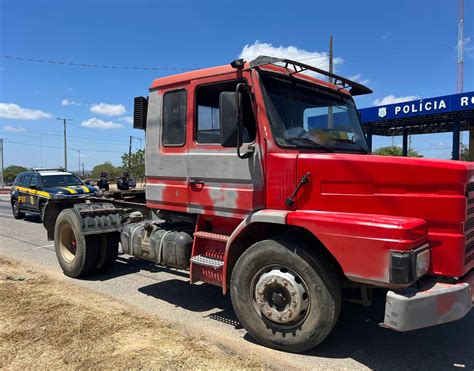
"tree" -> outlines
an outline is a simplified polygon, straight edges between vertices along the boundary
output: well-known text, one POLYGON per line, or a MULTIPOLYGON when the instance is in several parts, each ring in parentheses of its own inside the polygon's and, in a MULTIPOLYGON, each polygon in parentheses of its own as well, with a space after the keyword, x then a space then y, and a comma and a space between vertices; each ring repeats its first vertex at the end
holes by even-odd
POLYGON ((26 168, 21 166, 13 165, 7 166, 9 167, 4 168, 3 172, 4 182, 8 184, 13 182, 17 175, 22 172, 29 170, 26 168))
MULTIPOLYGON (((403 156, 403 152, 402 148, 395 146, 388 146, 386 147, 382 147, 373 152, 374 154, 384 156, 403 156)), ((408 152, 408 157, 415 157, 419 158, 424 156, 420 154, 416 151, 412 149, 411 148, 408 152)))
POLYGON ((460 160, 463 161, 472 161, 469 154, 469 147, 467 145, 463 144, 461 149, 461 153, 460 160))
POLYGON ((110 177, 116 177, 120 175, 121 171, 121 169, 112 165, 113 164, 109 162, 105 162, 105 163, 98 165, 95 166, 92 171, 91 176, 94 180, 99 178, 101 173, 104 172, 110 177))
POLYGON ((122 156, 122 168, 130 173, 130 176, 136 180, 140 180, 142 183, 144 178, 145 172, 145 151, 139 148, 136 152, 132 152, 130 159, 131 159, 130 164, 130 170, 129 167, 129 154, 125 152, 122 156))

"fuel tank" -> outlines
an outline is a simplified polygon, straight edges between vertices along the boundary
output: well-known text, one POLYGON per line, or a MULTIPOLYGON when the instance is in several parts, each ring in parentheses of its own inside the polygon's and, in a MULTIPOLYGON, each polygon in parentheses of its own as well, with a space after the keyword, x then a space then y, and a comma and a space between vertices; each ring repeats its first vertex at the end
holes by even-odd
POLYGON ((181 223, 157 223, 145 221, 125 225, 121 237, 121 241, 122 249, 124 253, 171 267, 181 269, 188 269, 189 267, 193 240, 192 234, 194 229, 192 225, 181 223))

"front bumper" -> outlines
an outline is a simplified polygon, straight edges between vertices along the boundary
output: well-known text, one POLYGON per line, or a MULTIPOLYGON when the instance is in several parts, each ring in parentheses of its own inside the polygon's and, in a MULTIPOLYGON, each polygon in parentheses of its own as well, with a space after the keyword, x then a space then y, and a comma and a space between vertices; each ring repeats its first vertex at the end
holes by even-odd
POLYGON ((471 308, 474 298, 474 271, 473 271, 457 283, 453 284, 444 283, 433 281, 427 281, 416 287, 411 287, 401 292, 389 291, 387 294, 385 311, 384 326, 399 331, 408 331, 432 326, 457 320, 465 316, 471 308))

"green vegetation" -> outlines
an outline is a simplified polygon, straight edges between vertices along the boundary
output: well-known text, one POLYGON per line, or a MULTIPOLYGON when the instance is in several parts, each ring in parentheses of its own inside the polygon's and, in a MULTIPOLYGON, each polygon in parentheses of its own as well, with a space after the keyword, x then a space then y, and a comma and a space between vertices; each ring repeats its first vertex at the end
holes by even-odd
POLYGON ((26 168, 21 166, 13 165, 9 165, 11 166, 5 167, 3 172, 4 182, 7 184, 12 183, 17 175, 22 172, 29 170, 26 168))
POLYGON ((98 165, 95 166, 92 170, 91 177, 92 179, 96 179, 100 178, 101 171, 102 172, 108 173, 107 174, 109 178, 114 178, 120 176, 122 172, 122 170, 120 167, 116 167, 109 162, 105 162, 105 163, 98 165))
POLYGON ((128 171, 131 177, 137 181, 142 182, 144 178, 145 174, 145 150, 140 149, 135 152, 131 154, 130 169, 129 168, 129 154, 125 152, 122 156, 122 168, 128 171))
MULTIPOLYGON (((379 148, 372 153, 374 154, 384 156, 403 156, 403 152, 402 148, 395 146, 386 146, 388 147, 383 147, 379 148)), ((408 157, 415 157, 420 158, 424 156, 420 154, 416 151, 412 149, 411 148, 408 152, 408 157)))

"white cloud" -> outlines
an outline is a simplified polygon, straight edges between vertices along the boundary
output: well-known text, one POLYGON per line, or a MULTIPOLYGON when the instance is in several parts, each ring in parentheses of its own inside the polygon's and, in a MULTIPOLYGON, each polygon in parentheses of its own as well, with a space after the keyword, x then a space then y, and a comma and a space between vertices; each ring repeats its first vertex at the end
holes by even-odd
POLYGON ((464 39, 464 51, 467 56, 471 58, 474 58, 474 45, 471 44, 471 36, 470 38, 469 36, 464 39))
POLYGON ((124 122, 128 124, 132 124, 133 122, 133 117, 129 116, 125 116, 127 117, 123 117, 119 118, 119 120, 124 122))
POLYGON ((78 103, 74 101, 68 99, 64 99, 61 101, 61 105, 64 106, 77 105, 78 103))
POLYGON ((93 104, 90 109, 91 112, 98 114, 109 116, 116 116, 124 114, 126 110, 125 106, 121 104, 114 104, 101 103, 97 104, 93 104))
POLYGON ((360 83, 360 84, 365 85, 369 84, 370 80, 368 79, 363 79, 361 75, 362 74, 355 74, 357 75, 350 76, 349 79, 360 83))
MULTIPOLYGON (((88 158, 88 155, 83 153, 81 153, 80 156, 80 158, 88 158)), ((74 155, 74 157, 79 157, 79 153, 76 152, 74 155)))
POLYGON ((86 120, 81 123, 81 126, 86 127, 92 128, 107 129, 112 129, 121 128, 124 126, 123 125, 109 121, 105 121, 97 118, 91 118, 87 120, 86 120))
POLYGON ((22 127, 9 125, 4 125, 3 127, 3 131, 7 132, 16 133, 21 133, 26 131, 26 129, 22 127))
POLYGON ((379 99, 381 98, 373 100, 373 104, 377 106, 380 105, 385 105, 399 103, 415 100, 421 99, 420 96, 415 95, 411 96, 404 96, 396 97, 393 95, 389 95, 379 99))
POLYGON ((45 118, 51 118, 51 114, 39 110, 23 108, 16 104, 10 103, 0 103, 0 117, 9 119, 28 120, 37 120, 45 118))
MULTIPOLYGON (((238 58, 242 58, 247 61, 251 61, 261 55, 284 58, 303 62, 303 63, 325 70, 329 70, 329 64, 328 53, 326 52, 309 51, 298 48, 294 46, 282 46, 276 47, 269 43, 264 43, 257 40, 254 44, 248 44, 244 46, 238 58)), ((343 59, 338 57, 334 58, 334 67, 343 63, 343 59)), ((316 75, 313 73, 308 71, 308 74, 316 75)))

